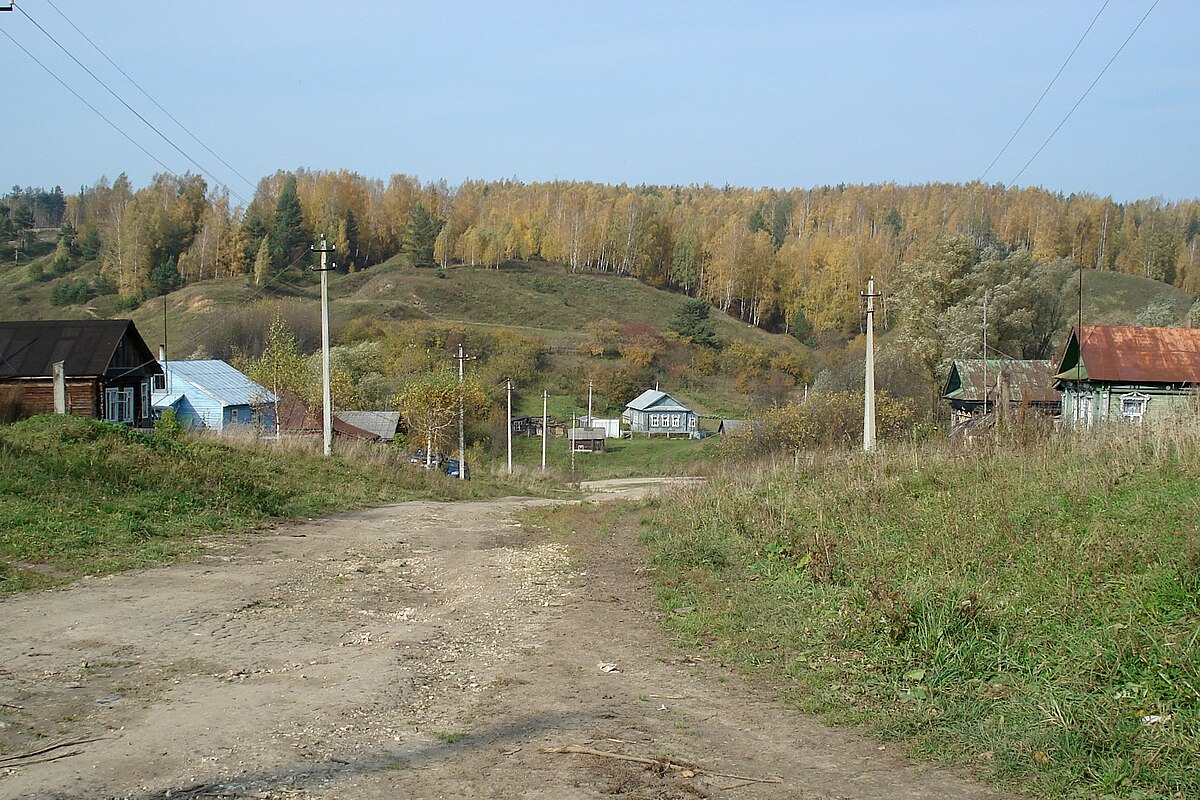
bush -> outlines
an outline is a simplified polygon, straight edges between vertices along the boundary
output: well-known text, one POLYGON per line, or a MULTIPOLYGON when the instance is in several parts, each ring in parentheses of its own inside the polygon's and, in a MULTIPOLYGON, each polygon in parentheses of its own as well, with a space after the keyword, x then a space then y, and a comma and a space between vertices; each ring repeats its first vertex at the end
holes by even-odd
POLYGON ((160 415, 154 424, 155 432, 160 435, 172 439, 177 439, 181 434, 183 429, 181 424, 174 409, 167 407, 160 415))

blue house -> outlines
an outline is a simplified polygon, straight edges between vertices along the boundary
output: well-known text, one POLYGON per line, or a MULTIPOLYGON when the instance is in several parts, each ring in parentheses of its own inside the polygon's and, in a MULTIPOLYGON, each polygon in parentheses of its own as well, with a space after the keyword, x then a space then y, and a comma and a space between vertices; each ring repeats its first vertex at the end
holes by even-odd
POLYGON ((233 426, 253 425, 273 433, 275 428, 275 396, 223 360, 197 360, 193 361, 170 361, 163 363, 165 374, 156 379, 153 394, 153 407, 159 412, 171 407, 184 428, 211 430, 220 434, 233 426))
POLYGON ((628 421, 632 434, 643 433, 648 435, 661 434, 666 436, 677 435, 699 437, 699 416, 694 412, 664 392, 655 389, 645 391, 627 405, 622 417, 628 421))

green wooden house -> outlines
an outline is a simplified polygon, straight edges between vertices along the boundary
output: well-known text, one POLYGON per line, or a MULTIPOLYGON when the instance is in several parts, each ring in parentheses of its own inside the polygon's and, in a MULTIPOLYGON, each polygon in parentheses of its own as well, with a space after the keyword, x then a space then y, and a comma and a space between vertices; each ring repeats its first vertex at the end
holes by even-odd
POLYGON ((1083 325, 1073 329, 1058 360, 1055 384, 1062 392, 1061 411, 1063 422, 1070 427, 1087 427, 1107 421, 1141 422, 1162 420, 1195 413, 1200 374, 1200 330, 1185 328, 1083 325))

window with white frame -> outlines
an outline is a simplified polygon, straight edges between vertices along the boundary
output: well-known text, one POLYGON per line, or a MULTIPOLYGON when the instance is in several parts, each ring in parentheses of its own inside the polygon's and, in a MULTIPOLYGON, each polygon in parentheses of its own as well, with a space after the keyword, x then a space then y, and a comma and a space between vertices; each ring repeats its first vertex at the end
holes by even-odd
POLYGON ((1139 422, 1144 418, 1150 396, 1135 392, 1133 393, 1124 395, 1120 397, 1121 409, 1121 417, 1127 420, 1139 422))
POLYGON ((112 422, 132 423, 134 419, 134 387, 110 387, 105 389, 105 420, 112 422))

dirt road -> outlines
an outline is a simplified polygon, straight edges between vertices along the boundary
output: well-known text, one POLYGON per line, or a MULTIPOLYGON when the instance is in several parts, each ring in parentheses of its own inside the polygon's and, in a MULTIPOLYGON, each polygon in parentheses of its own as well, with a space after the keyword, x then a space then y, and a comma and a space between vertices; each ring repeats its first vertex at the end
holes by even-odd
MULTIPOLYGON (((909 764, 890 749, 784 709, 728 670, 675 648, 656 622, 649 580, 640 568, 635 525, 619 525, 611 536, 552 542, 521 527, 514 517, 539 500, 508 499, 460 504, 414 502, 285 527, 221 542, 193 563, 82 582, 67 589, 0 600, 0 798, 695 798, 992 798, 1000 795, 943 771, 909 764), (571 745, 656 763, 543 750, 571 745)), ((655 489, 654 483, 593 486, 607 497, 632 497, 655 489)))

